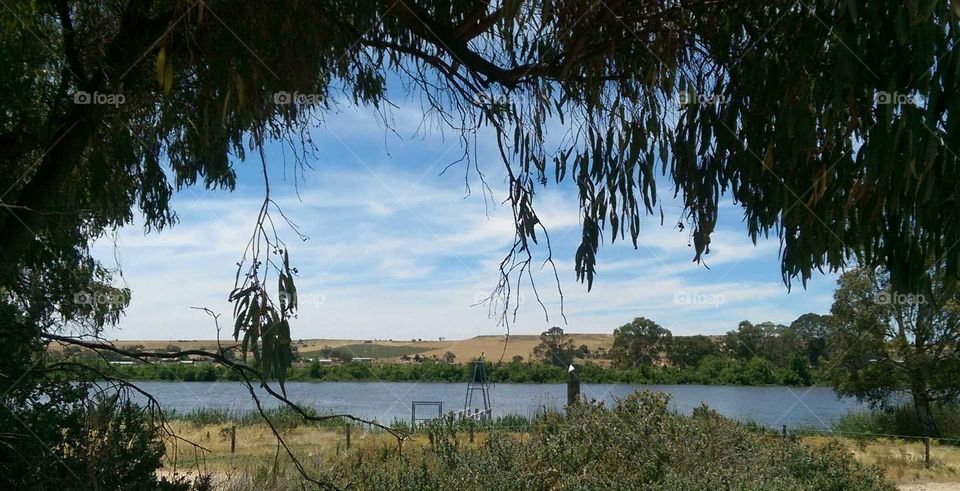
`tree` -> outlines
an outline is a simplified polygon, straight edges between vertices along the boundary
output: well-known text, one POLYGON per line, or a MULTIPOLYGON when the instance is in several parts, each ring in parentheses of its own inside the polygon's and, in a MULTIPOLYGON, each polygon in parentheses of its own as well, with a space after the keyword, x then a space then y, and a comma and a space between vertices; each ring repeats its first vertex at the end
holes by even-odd
POLYGON ((591 352, 588 346, 584 344, 582 344, 576 348, 575 352, 575 356, 578 358, 585 359, 591 357, 591 352))
POLYGON ((808 313, 802 315, 792 322, 790 327, 803 341, 805 345, 805 353, 810 364, 815 367, 819 366, 821 359, 825 357, 827 353, 827 344, 826 342, 829 330, 828 326, 830 319, 830 315, 821 315, 813 313, 808 313))
POLYGON ((670 331, 660 326, 655 322, 644 317, 640 317, 614 330, 613 335, 614 339, 611 354, 614 364, 622 368, 627 368, 645 365, 651 365, 661 359, 661 353, 669 349, 672 336, 670 331))
POLYGON ((768 321, 756 325, 761 329, 762 335, 760 342, 760 349, 756 355, 767 359, 784 368, 792 365, 795 354, 804 352, 805 348, 805 344, 797 332, 787 326, 780 324, 776 324, 768 321))
POLYGON ((446 351, 443 355, 443 361, 449 364, 455 363, 454 362, 456 358, 456 355, 450 351, 446 351))
POLYGON ((719 348, 713 340, 703 335, 698 335, 694 336, 680 336, 674 337, 668 348, 668 358, 673 365, 683 368, 688 367, 696 367, 704 357, 719 354, 719 348))
POLYGON ((740 322, 736 331, 729 331, 724 338, 724 349, 726 353, 741 361, 746 361, 751 359, 760 355, 764 333, 762 326, 752 324, 750 321, 745 320, 740 322))
POLYGON ((544 362, 555 366, 566 367, 572 363, 575 352, 575 343, 569 335, 565 334, 562 328, 555 326, 541 333, 540 338, 541 342, 533 350, 534 356, 544 362))
MULTIPOLYGON (((904 11, 896 2, 861 9, 848 2, 822 2, 814 8, 798 8, 794 2, 733 3, 702 0, 604 4, 602 9, 580 2, 377 1, 373 2, 277 0, 269 6, 236 0, 87 2, 55 0, 4 5, 0 50, 0 189, 4 190, 0 213, 0 288, 28 315, 58 322, 36 324, 41 335, 70 321, 84 323, 94 335, 105 317, 121 315, 122 301, 103 308, 73 301, 90 284, 109 286, 109 272, 91 258, 92 241, 142 215, 147 230, 163 230, 177 221, 172 195, 187 186, 234 189, 237 163, 263 154, 264 142, 276 138, 298 146, 297 156, 313 151, 308 132, 339 105, 354 104, 379 113, 388 112, 387 79, 396 79, 464 141, 464 157, 470 157, 476 130, 491 132, 508 173, 505 196, 517 226, 498 292, 509 292, 510 275, 530 270, 532 245, 548 238, 537 211, 536 189, 550 181, 570 181, 577 189, 582 228, 573 262, 578 278, 591 287, 602 237, 639 239, 641 216, 658 211, 658 169, 684 205, 676 223, 690 228, 695 261, 708 254, 721 199, 731 198, 742 206, 748 236, 779 235, 783 280, 805 282, 815 270, 843 268, 852 256, 864 265, 886 265, 893 285, 913 292, 928 278, 913 264, 917 257, 942 259, 945 283, 954 283, 959 269, 960 207, 959 173, 956 156, 942 142, 960 141, 955 94, 959 88, 956 13, 946 1, 904 11)), ((245 355, 251 351, 264 377, 283 377, 292 359, 288 318, 297 299, 287 246, 264 226, 279 209, 269 195, 268 166, 284 164, 262 161, 265 196, 230 299, 236 307, 230 323, 245 355)))
POLYGON ((857 268, 840 276, 831 311, 829 345, 832 368, 830 372, 831 381, 839 394, 853 396, 874 404, 884 403, 897 393, 907 393, 911 398, 919 421, 927 436, 937 436, 939 431, 931 409, 932 404, 954 402, 960 394, 960 352, 956 349, 960 336, 960 302, 955 289, 946 287, 939 279, 944 273, 942 265, 926 269, 931 278, 928 284, 935 287, 920 293, 904 293, 892 288, 889 275, 885 271, 868 268, 857 268))
POLYGON ((338 104, 356 104, 384 111, 388 76, 402 79, 452 128, 489 128, 509 170, 507 197, 517 224, 513 257, 522 257, 543 230, 535 208, 535 185, 567 179, 574 180, 583 212, 581 241, 574 258, 579 279, 592 284, 602 232, 638 241, 640 215, 657 210, 657 168, 666 174, 684 205, 679 223, 691 227, 695 260, 708 253, 720 199, 728 195, 743 207, 748 235, 755 239, 771 232, 780 235, 783 276, 805 280, 816 270, 843 267, 853 253, 865 264, 887 266, 894 284, 914 287, 923 279, 909 263, 917 254, 944 260, 947 282, 956 280, 960 256, 949 248, 960 239, 959 210, 938 204, 958 202, 960 167, 943 141, 958 141, 960 126, 947 124, 959 109, 947 97, 958 89, 955 14, 945 2, 904 14, 895 4, 866 9, 832 1, 808 10, 789 2, 738 4, 700 0, 612 4, 594 9, 577 2, 544 3, 521 1, 499 6, 462 0, 443 2, 308 2, 280 0, 267 9, 256 3, 222 0, 191 3, 133 0, 97 3, 60 1, 13 3, 0 42, 0 112, 6 116, 0 126, 0 188, 7 189, 0 221, 1 278, 3 286, 23 288, 21 279, 47 274, 67 257, 75 265, 90 259, 89 244, 105 230, 131 222, 139 209, 148 229, 163 229, 177 221, 170 197, 187 185, 232 189, 236 182, 235 164, 272 137, 294 141, 338 104), (545 137, 547 124, 560 126, 570 137, 557 143, 545 137), (902 60, 911 60, 913 77, 901 74, 902 60))

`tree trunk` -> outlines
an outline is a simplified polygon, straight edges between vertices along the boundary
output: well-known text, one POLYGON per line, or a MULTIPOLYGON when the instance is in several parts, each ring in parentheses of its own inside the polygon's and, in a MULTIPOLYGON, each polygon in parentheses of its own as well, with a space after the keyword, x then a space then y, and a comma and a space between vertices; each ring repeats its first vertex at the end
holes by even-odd
POLYGON ((930 400, 925 390, 919 390, 915 389, 913 394, 915 410, 925 436, 932 437, 939 437, 939 431, 931 407, 930 400))

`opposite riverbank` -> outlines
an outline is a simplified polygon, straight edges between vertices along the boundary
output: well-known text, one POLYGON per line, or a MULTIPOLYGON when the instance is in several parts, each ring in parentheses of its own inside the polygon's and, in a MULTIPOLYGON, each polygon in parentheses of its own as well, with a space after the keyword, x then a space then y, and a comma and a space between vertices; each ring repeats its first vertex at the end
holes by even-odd
MULTIPOLYGON (((734 385, 757 386, 774 385, 797 386, 823 385, 823 380, 816 370, 779 367, 763 357, 745 361, 710 356, 705 358, 695 367, 682 367, 651 365, 628 369, 620 369, 587 361, 579 365, 583 383, 699 385, 734 385)), ((352 362, 339 364, 295 363, 287 377, 288 381, 341 382, 351 381, 416 382, 436 382, 465 383, 472 377, 470 366, 427 359, 421 362, 405 363, 388 363, 352 362)), ((229 369, 212 363, 114 364, 108 365, 101 360, 84 361, 101 369, 109 368, 122 378, 134 381, 204 381, 239 380, 239 376, 229 369)), ((567 380, 567 368, 538 363, 514 361, 504 363, 486 362, 487 379, 494 383, 561 383, 567 380)))

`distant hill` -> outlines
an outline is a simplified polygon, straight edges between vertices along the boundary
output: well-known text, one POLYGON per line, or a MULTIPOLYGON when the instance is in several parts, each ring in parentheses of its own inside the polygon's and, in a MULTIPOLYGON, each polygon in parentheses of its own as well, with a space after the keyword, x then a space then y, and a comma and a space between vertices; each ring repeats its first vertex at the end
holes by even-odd
MULTIPOLYGON (((316 352, 327 346, 334 348, 348 348, 356 357, 367 357, 387 360, 398 360, 401 356, 419 354, 426 357, 442 357, 448 350, 455 355, 458 363, 478 357, 483 353, 488 360, 499 360, 502 355, 507 362, 518 354, 527 360, 530 356, 534 347, 539 343, 539 335, 511 335, 505 344, 505 335, 483 335, 461 340, 432 340, 420 339, 410 340, 306 339, 294 341, 298 351, 304 356, 316 356, 316 352)), ((217 344, 215 340, 130 340, 114 342, 120 347, 141 346, 148 350, 162 350, 173 344, 181 349, 214 349, 217 344)), ((611 348, 613 340, 612 334, 569 333, 577 346, 586 345, 593 351, 598 347, 611 348)), ((231 338, 220 342, 225 346, 230 346, 235 344, 231 338)))

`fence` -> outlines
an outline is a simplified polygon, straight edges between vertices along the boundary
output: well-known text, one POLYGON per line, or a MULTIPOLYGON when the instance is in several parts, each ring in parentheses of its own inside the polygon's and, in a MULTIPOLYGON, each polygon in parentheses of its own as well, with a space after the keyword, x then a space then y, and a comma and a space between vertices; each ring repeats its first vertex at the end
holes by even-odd
MULTIPOLYGON (((900 442, 917 442, 923 444, 923 461, 928 468, 931 464, 931 446, 944 445, 960 448, 960 437, 933 438, 914 435, 838 431, 811 427, 791 427, 787 425, 767 426, 748 424, 746 428, 779 436, 783 438, 801 438, 809 436, 820 436, 891 444, 895 446, 900 442), (889 442, 882 442, 885 438, 889 442)), ((430 445, 434 445, 435 433, 441 426, 463 436, 469 442, 474 444, 477 433, 503 432, 531 434, 536 431, 536 422, 519 423, 488 419, 482 420, 469 418, 459 419, 449 419, 445 417, 411 428, 403 429, 414 435, 425 435, 430 445)), ((350 424, 347 424, 344 432, 346 448, 350 449, 350 424)))
POLYGON ((773 432, 779 432, 783 438, 810 436, 814 435, 857 440, 875 440, 884 439, 910 441, 922 442, 924 447, 924 461, 926 468, 931 465, 931 444, 944 444, 952 446, 960 446, 960 437, 948 437, 934 438, 927 436, 856 432, 830 430, 808 427, 799 427, 791 429, 785 424, 778 427, 753 425, 755 429, 773 432))

